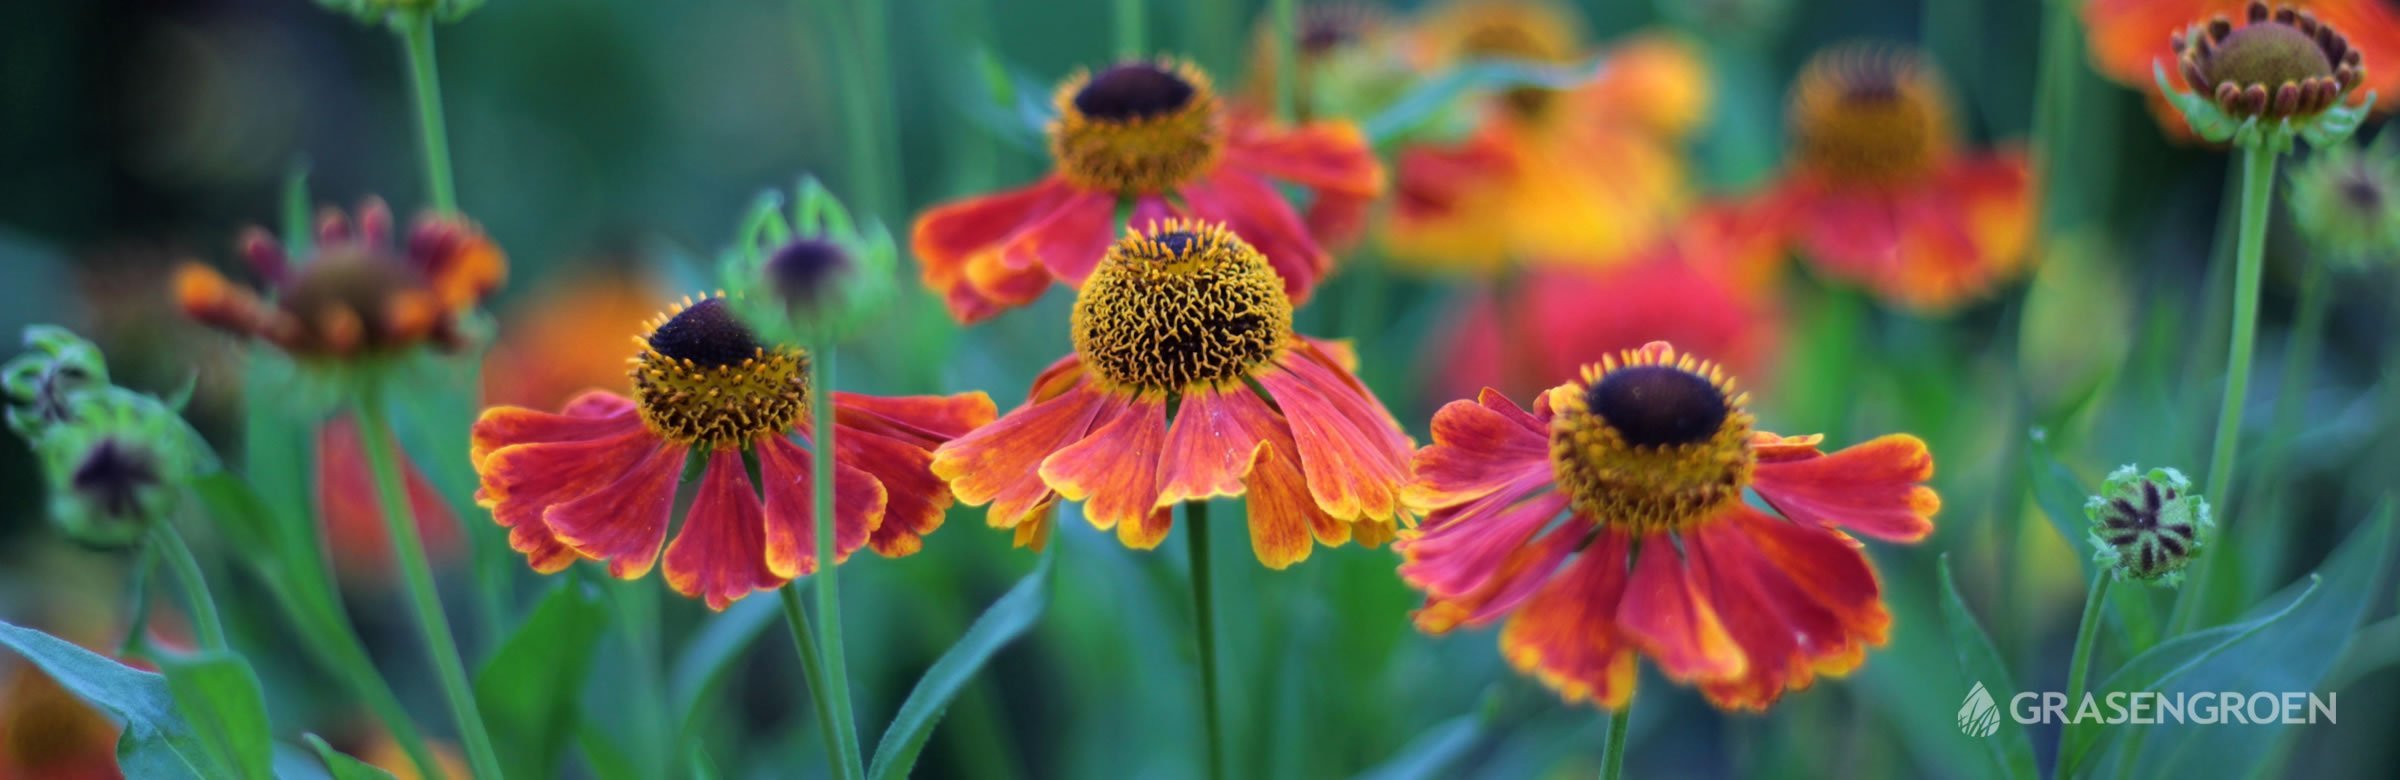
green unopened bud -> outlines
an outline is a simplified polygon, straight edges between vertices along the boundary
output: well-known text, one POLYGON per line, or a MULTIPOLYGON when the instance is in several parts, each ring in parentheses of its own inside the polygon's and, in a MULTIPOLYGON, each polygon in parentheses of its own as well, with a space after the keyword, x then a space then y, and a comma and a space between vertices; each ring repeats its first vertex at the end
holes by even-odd
POLYGON ((781 211, 782 197, 770 192, 755 202, 736 247, 726 253, 720 263, 723 282, 737 315, 771 342, 819 345, 844 338, 883 309, 894 295, 897 249, 887 231, 876 221, 859 225, 836 199, 812 178, 802 182, 793 214, 788 222, 781 211))
POLYGON ((86 545, 107 548, 138 544, 154 523, 165 522, 175 509, 186 483, 212 460, 198 436, 176 413, 156 398, 113 387, 103 387, 74 395, 67 403, 70 422, 50 427, 33 445, 48 481, 51 519, 66 536, 86 545))
POLYGON ((441 22, 455 22, 483 5, 486 0, 316 0, 317 4, 329 10, 349 15, 366 23, 383 23, 403 15, 424 13, 441 22))
POLYGON ((2345 144, 2320 148, 2291 172, 2288 200, 2294 223, 2308 243, 2329 260, 2354 267, 2371 262, 2388 263, 2400 258, 2400 154, 2396 154, 2391 139, 2400 136, 2385 134, 2371 149, 2345 144))
POLYGON ((39 437, 44 429, 67 418, 67 401, 81 391, 107 386, 110 382, 104 355, 94 344, 59 326, 34 324, 24 331, 24 342, 30 351, 0 366, 0 390, 4 390, 8 406, 6 416, 12 431, 30 440, 39 437))
POLYGON ((2192 491, 2190 481, 2177 469, 2161 468, 2144 472, 2129 464, 2112 473, 2102 486, 2101 493, 2087 500, 2086 513, 2092 525, 2091 536, 2095 562, 2107 567, 2117 580, 2134 579, 2166 586, 2180 585, 2183 569, 2199 556, 2214 525, 2206 499, 2192 491))

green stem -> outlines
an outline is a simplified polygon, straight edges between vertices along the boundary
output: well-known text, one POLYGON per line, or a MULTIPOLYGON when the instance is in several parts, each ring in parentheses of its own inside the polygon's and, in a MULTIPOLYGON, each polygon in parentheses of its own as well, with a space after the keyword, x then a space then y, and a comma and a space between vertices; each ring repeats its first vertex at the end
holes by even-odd
POLYGON ((202 649, 210 651, 224 651, 228 646, 217 607, 195 556, 172 522, 160 521, 152 526, 152 536, 183 590, 187 604, 196 623, 202 649))
POLYGON ((840 745, 852 777, 863 777, 864 771, 847 674, 838 585, 835 502, 836 426, 834 419, 835 348, 828 339, 812 351, 810 363, 811 432, 814 437, 812 499, 815 522, 817 610, 823 636, 821 651, 826 683, 840 745))
MULTIPOLYGON (((2100 625, 2105 622, 2106 599, 2110 585, 2114 577, 2110 571, 2096 572, 2089 588, 2071 657, 2066 694, 2069 707, 2075 707, 2085 694, 2090 663, 2100 625)), ((2054 775, 2078 764, 2085 745, 2075 740, 2062 739, 2054 775)))
POLYGON ((1297 57, 1296 0, 1271 0, 1270 12, 1274 31, 1275 62, 1274 72, 1281 75, 1276 80, 1276 116, 1279 120, 1290 121, 1295 117, 1297 104, 1298 61, 1297 57))
POLYGON ((437 678, 456 721, 474 776, 493 779, 504 777, 475 700, 455 640, 442 605, 395 458, 396 447, 387 428, 381 399, 371 396, 360 403, 356 412, 362 448, 366 453, 386 529, 437 678))
POLYGON ((1224 742, 1221 725, 1214 601, 1210 564, 1208 505, 1204 500, 1186 504, 1185 522, 1191 573, 1195 630, 1198 643, 1208 777, 1212 780, 1222 780, 1225 776, 1224 742))
POLYGON ((1114 0, 1115 39, 1117 56, 1126 59, 1138 59, 1145 56, 1147 46, 1145 40, 1146 23, 1145 16, 1145 0, 1114 0))
POLYGON ((794 580, 778 590, 786 621, 802 665, 809 700, 816 711, 820 734, 825 746, 831 776, 839 778, 852 777, 847 755, 839 746, 841 737, 833 711, 833 706, 819 648, 799 593, 799 581, 794 580))
POLYGON ((434 210, 445 213, 457 212, 457 204, 433 39, 433 20, 431 12, 420 11, 396 15, 394 23, 402 40, 409 70, 429 195, 434 210))
MULTIPOLYGON (((2242 412, 2245 405, 2257 323, 2265 241, 2278 153, 2270 149, 2247 145, 2242 152, 2242 182, 2237 242, 2234 308, 2228 350, 2226 386, 2218 416, 2207 482, 2203 485, 2212 506, 2227 507, 2238 446, 2242 412)), ((2209 591, 2206 582, 2215 575, 2214 556, 2200 558, 2193 576, 2177 602, 2173 626, 2178 634, 2199 618, 2200 602, 2209 591)), ((2239 518, 2226 517, 2220 522, 2238 522, 2239 518)))
POLYGON ((1602 779, 1607 780, 1617 780, 1623 776, 1623 768, 1631 717, 1630 712, 1631 702, 1628 701, 1625 709, 1610 711, 1607 716, 1609 727, 1608 736, 1605 743, 1602 764, 1602 779))

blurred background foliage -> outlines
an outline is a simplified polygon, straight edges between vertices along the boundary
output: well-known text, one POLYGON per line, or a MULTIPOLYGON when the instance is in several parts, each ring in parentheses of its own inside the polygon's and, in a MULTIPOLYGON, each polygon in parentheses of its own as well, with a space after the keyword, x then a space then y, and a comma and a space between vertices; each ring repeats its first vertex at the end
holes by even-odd
MULTIPOLYGON (((1967 680, 1942 625, 1936 561, 1944 553, 2024 689, 2060 689, 2084 584, 2081 556, 2042 520, 2041 496, 2074 500, 2120 462, 2201 470, 2222 373, 2226 280, 2210 276, 2229 155, 2168 140, 2132 91, 2082 71, 2045 199, 2053 227, 2030 277, 1943 320, 1892 311, 1800 272, 1785 282, 1774 376, 1750 379, 1765 427, 1852 442, 1882 431, 1915 431, 1933 445, 1945 510, 1924 546, 1874 549, 1896 618, 1893 641, 1852 678, 1789 697, 1768 717, 1725 714, 1645 671, 1630 764, 1634 776, 1985 776, 1982 747, 1951 724, 1967 680)), ((1048 161, 989 128, 995 71, 1043 83, 1112 58, 1110 3, 899 0, 879 6, 885 35, 849 35, 826 3, 499 0, 439 34, 461 204, 510 252, 512 276, 495 309, 502 340, 487 368, 486 392, 543 405, 541 383, 587 381, 555 365, 615 352, 653 302, 706 289, 711 258, 755 194, 810 172, 898 232, 927 203, 1029 181, 1048 161), (622 333, 596 333, 569 316, 605 306, 628 319, 622 333), (861 47, 874 73, 845 70, 843 47, 861 47)), ((345 204, 378 193, 408 212, 424 202, 404 74, 390 35, 295 0, 97 0, 0 6, 0 334, 37 321, 67 323, 105 346, 120 384, 165 393, 197 373, 196 424, 236 458, 243 373, 235 347, 176 320, 164 285, 172 262, 191 256, 224 263, 239 225, 273 223, 286 173, 304 163, 317 201, 345 204)), ((1597 765, 1602 721, 1507 671, 1488 632, 1419 637, 1390 552, 1341 547, 1284 573, 1232 565, 1219 572, 1234 773, 1244 777, 1585 775, 1597 765)), ((1056 597, 1032 637, 1006 650, 952 710, 919 768, 927 777, 1192 776, 1201 762, 1182 555, 1136 553, 1070 522, 1062 533, 1056 597)), ((2310 374, 2281 381, 2295 280, 2311 257, 2276 211, 2252 436, 2225 546, 2247 604, 2317 567, 2400 475, 2400 381, 2391 271, 2335 285, 2324 347, 2310 374)), ((519 616, 560 580, 606 593, 611 625, 599 642, 568 775, 681 773, 692 738, 727 776, 788 777, 822 767, 791 653, 775 630, 771 595, 714 615, 647 582, 613 583, 584 570, 545 580, 516 570, 507 610, 519 616), (720 694, 683 730, 657 704, 692 691, 678 661, 713 648, 743 653, 720 694)), ((1794 3, 1754 29, 1701 25, 1708 12, 1773 7, 1772 1, 1581 2, 1589 41, 1678 26, 1706 52, 1715 100, 1691 159, 1705 191, 1738 196, 1772 178, 1782 156, 1783 88, 1819 46, 1859 38, 1922 44, 1950 78, 1963 127, 1977 140, 2023 139, 2034 123, 2043 3, 1967 0, 1794 3)), ((918 674, 1034 560, 963 508, 917 557, 845 567, 851 658, 862 730, 878 733, 918 674)), ((851 388, 910 393, 983 389, 1009 409, 1035 373, 1066 350, 1066 293, 965 331, 911 283, 890 321, 847 365, 851 388)), ((0 614, 96 644, 121 629, 125 557, 77 550, 46 531, 30 456, 0 448, 0 614)), ((1363 337, 1365 376, 1422 441, 1445 329, 1472 284, 1435 278, 1395 284, 1375 334, 1340 333, 1332 316, 1303 311, 1303 332, 1363 337)), ((378 739, 365 713, 296 657, 254 585, 228 573, 219 599, 265 682, 280 733, 313 729, 356 753, 378 739)), ((2339 666, 2342 723, 2279 734, 2280 775, 2383 776, 2399 761, 2400 673, 2339 666)), ((1261 2, 1148 3, 1150 48, 1189 55, 1226 85, 1238 82, 1261 2)), ((428 679, 392 587, 360 566, 342 568, 353 613, 394 680, 428 679)), ((430 684, 397 686, 428 729, 445 731, 430 684)), ((471 667, 503 638, 461 620, 471 667)), ((2391 614, 2389 582, 2357 597, 2370 617, 2391 614)), ((1317 310, 1348 304, 1340 278, 1317 310)), ((482 512, 461 512, 472 533, 489 531, 482 512)), ((2139 645, 2102 645, 2112 664, 2139 645)), ((2034 727, 2047 757, 2056 727, 2034 727)), ((2167 598, 2123 587, 2118 599, 2167 598)))

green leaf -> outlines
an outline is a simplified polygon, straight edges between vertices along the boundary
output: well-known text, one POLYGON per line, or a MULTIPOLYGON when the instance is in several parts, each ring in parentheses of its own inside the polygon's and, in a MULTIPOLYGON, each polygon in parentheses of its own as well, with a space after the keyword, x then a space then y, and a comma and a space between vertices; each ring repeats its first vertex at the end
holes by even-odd
POLYGON ((575 731, 579 718, 581 695, 601 633, 608 623, 609 611, 601 599, 580 583, 568 578, 550 592, 478 673, 473 687, 507 774, 520 777, 554 777, 575 731))
MULTIPOLYGON (((2320 691, 2343 655, 2368 607, 2377 600, 2384 562, 2391 549, 2392 506, 2386 504, 2369 523, 2356 530, 2310 578, 2321 583, 2315 599, 2296 606, 2269 631, 2256 631, 2226 644, 2220 651, 2189 662, 2180 676, 2161 680, 2161 688, 2108 687, 2110 691, 2157 690, 2164 694, 2221 691, 2280 694, 2320 691)), ((2139 777, 2207 776, 2248 777, 2274 773, 2267 761, 2290 726, 2278 723, 2170 723, 2143 730, 2132 766, 2139 777)))
POLYGON ((248 663, 238 655, 223 651, 184 656, 168 656, 158 661, 179 710, 219 765, 234 768, 240 777, 271 778, 272 746, 270 723, 258 677, 248 663))
POLYGON ((123 727, 117 750, 119 768, 129 777, 210 779, 239 776, 217 759, 175 709, 173 695, 164 676, 131 668, 42 632, 0 621, 0 642, 24 656, 67 690, 97 708, 123 727))
POLYGON ((1035 569, 985 611, 958 641, 929 668, 900 708, 893 722, 880 739, 868 773, 870 777, 891 780, 908 778, 920 753, 947 706, 996 653, 1030 629, 1048 606, 1057 544, 1043 554, 1035 569))
POLYGON ((1973 725, 1995 729, 1991 734, 1966 734, 1963 738, 1979 741, 2003 777, 2038 778, 2038 770, 2029 736, 2022 725, 2000 708, 2018 693, 2004 662, 1960 594, 1951 571, 1948 554, 1944 554, 1939 565, 1943 591, 1942 612, 1958 662, 1962 682, 1972 685, 1958 718, 1963 733, 1973 725))
POLYGON ((1435 725, 1414 739, 1398 753, 1382 764, 1361 774, 1359 780, 1421 780, 1455 775, 1454 767, 1473 749, 1483 743, 1486 730, 1483 717, 1477 713, 1456 717, 1435 725))
POLYGON ((1589 62, 1564 66, 1528 61, 1486 60, 1467 63, 1426 80, 1380 112, 1359 123, 1371 145, 1380 146, 1399 139, 1431 122, 1463 96, 1473 93, 1497 91, 1525 87, 1565 89, 1585 83, 1597 76, 1602 62, 1596 59, 1589 62))
POLYGON ((303 738, 319 757, 332 780, 392 780, 393 774, 335 750, 316 734, 306 734, 303 738))

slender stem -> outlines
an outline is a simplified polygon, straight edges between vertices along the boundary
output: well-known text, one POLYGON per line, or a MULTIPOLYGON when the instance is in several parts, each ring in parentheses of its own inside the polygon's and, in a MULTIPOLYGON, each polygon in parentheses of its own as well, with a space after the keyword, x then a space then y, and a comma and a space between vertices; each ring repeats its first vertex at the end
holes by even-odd
MULTIPOLYGON (((2238 448, 2242 412, 2245 405, 2257 323, 2268 213, 2271 206, 2278 152, 2257 146, 2245 146, 2242 152, 2242 176, 2239 226, 2237 235, 2234 310, 2228 349, 2226 387, 2219 412, 2205 490, 2212 506, 2226 507, 2238 448)), ((2173 625, 2179 633, 2198 618, 2199 602, 2206 597, 2208 579, 2216 574, 2212 561, 2219 556, 2202 557, 2193 576, 2176 604, 2173 625)), ((2239 518, 2226 517, 2221 522, 2239 522, 2239 518)))
POLYGON ((356 413, 362 448, 366 453, 386 529, 437 678, 455 719, 475 777, 500 779, 503 775, 469 683, 460 654, 441 602, 394 455, 398 451, 387 428, 381 399, 371 396, 359 404, 356 413))
POLYGON ((217 607, 194 554, 172 522, 162 520, 152 525, 152 536, 183 590, 188 607, 194 617, 202 649, 212 651, 224 651, 228 646, 217 607))
POLYGON ((1194 625, 1198 644, 1208 776, 1212 780, 1222 780, 1225 776, 1224 742, 1221 725, 1214 601, 1210 562, 1208 505, 1204 500, 1185 504, 1185 523, 1190 565, 1194 625))
POLYGON ((809 699, 816 712, 821 738, 824 742, 831 776, 841 778, 851 777, 848 759, 839 745, 841 737, 833 711, 819 648, 799 593, 799 581, 795 580, 778 590, 786 621, 801 661, 809 699))
MULTIPOLYGON (((2077 706, 2085 694, 2091 657, 2100 625, 2105 622, 2106 599, 2110 585, 2115 576, 2108 570, 2095 573, 2087 594, 2068 670, 2067 701, 2070 708, 2077 706)), ((2076 765, 2085 746, 2073 740, 2062 740, 2054 774, 2076 765)))
POLYGON ((1298 74, 1296 5, 1295 0, 1271 0, 1270 12, 1274 31, 1275 62, 1274 72, 1281 75, 1276 80, 1276 118, 1290 122, 1296 115, 1298 74))
POLYGON ((435 210, 446 213, 457 212, 457 204, 433 38, 433 20, 431 12, 419 11, 397 15, 394 22, 402 39, 411 81, 429 196, 435 210))
POLYGON ((1116 53, 1120 58, 1137 59, 1145 56, 1147 47, 1145 39, 1146 26, 1145 13, 1145 0, 1114 0, 1114 13, 1116 53))
POLYGON ((1607 780, 1617 780, 1623 776, 1623 769, 1628 733, 1631 719, 1630 714, 1631 702, 1629 701, 1624 709, 1612 711, 1608 713, 1609 730, 1602 761, 1602 779, 1607 780))
POLYGON ((829 339, 818 344, 811 356, 811 433, 814 437, 812 499, 815 522, 817 610, 823 636, 821 650, 825 679, 842 752, 853 777, 864 777, 863 763, 848 682, 838 586, 835 503, 836 426, 834 416, 835 349, 829 339))

